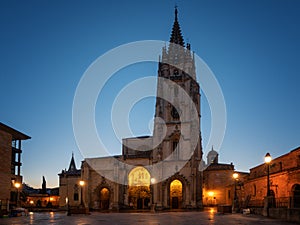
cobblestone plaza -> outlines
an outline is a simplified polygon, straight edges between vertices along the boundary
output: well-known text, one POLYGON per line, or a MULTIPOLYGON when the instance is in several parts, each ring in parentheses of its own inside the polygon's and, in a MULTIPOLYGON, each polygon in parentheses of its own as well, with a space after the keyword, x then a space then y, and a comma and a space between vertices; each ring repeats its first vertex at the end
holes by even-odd
POLYGON ((193 224, 202 225, 259 225, 263 224, 282 225, 294 224, 259 216, 252 215, 232 214, 221 214, 214 211, 206 211, 204 212, 173 212, 151 213, 93 213, 90 215, 74 215, 68 216, 64 213, 60 212, 42 213, 32 213, 27 216, 0 219, 0 225, 22 225, 27 224, 38 225, 42 224, 85 225, 93 224, 112 225, 189 225, 193 224))

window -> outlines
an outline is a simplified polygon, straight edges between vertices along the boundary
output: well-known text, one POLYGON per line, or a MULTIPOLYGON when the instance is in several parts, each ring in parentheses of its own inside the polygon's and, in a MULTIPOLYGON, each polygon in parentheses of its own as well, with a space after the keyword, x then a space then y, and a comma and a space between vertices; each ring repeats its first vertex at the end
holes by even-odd
POLYGON ((231 199, 231 192, 232 191, 228 190, 228 199, 231 199))
POLYGON ((175 151, 177 147, 178 143, 178 141, 173 141, 173 151, 175 151))
POLYGON ((279 170, 282 171, 282 162, 279 162, 279 170))
POLYGON ((253 184, 253 196, 256 196, 256 186, 257 185, 253 184))
POLYGON ((78 201, 79 200, 79 196, 78 193, 74 193, 74 201, 78 201))
POLYGON ((179 118, 180 117, 178 112, 174 106, 173 105, 171 112, 171 114, 174 120, 178 120, 179 118))
POLYGON ((79 196, 78 192, 79 188, 77 184, 75 184, 74 187, 74 196, 73 197, 74 201, 79 201, 79 196))
POLYGON ((179 149, 178 142, 176 139, 174 142, 173 140, 172 147, 172 152, 174 152, 175 150, 174 159, 178 159, 179 157, 179 149), (176 150, 178 151, 175 151, 176 150))

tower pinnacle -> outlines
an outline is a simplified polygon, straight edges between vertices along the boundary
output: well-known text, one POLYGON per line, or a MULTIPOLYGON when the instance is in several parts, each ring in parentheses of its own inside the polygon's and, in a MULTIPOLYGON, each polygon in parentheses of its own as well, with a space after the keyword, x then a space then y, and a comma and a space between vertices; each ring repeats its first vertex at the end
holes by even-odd
POLYGON ((72 151, 72 156, 69 167, 68 171, 75 171, 76 169, 75 160, 74 159, 74 155, 72 151))
POLYGON ((177 6, 175 6, 175 18, 173 26, 171 35, 170 40, 171 44, 172 43, 178 44, 184 47, 184 40, 182 35, 181 32, 180 26, 178 22, 178 13, 177 6))

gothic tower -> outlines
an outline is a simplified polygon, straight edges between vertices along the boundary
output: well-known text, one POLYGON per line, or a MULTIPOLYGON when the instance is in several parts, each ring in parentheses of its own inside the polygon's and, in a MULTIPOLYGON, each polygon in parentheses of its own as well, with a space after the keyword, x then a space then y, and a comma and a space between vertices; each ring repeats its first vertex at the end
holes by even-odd
MULTIPOLYGON (((202 201, 202 193, 201 174, 199 170, 200 162, 202 158, 202 153, 200 129, 200 87, 196 79, 196 73, 194 55, 191 51, 191 45, 188 43, 185 45, 178 20, 178 11, 175 7, 175 18, 170 39, 168 46, 163 47, 158 66, 158 71, 157 94, 155 110, 155 118, 153 136, 154 145, 160 143, 154 150, 153 155, 153 163, 158 163, 162 161, 164 169, 160 171, 159 176, 166 180, 162 185, 161 189, 167 188, 167 199, 164 205, 171 205, 172 198, 169 193, 170 182, 176 179, 187 185, 185 187, 190 197, 189 202, 182 203, 182 207, 186 207, 190 204, 191 207, 201 207, 202 201), (172 172, 168 173, 169 169, 176 174, 169 177, 172 172)), ((157 201, 159 203, 159 195, 157 201)))

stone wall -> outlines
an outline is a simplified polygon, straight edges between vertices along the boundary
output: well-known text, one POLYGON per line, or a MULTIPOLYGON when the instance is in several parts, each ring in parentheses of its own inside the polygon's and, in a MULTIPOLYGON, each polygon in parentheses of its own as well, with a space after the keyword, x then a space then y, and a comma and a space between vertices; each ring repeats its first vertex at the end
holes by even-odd
MULTIPOLYGON (((300 222, 300 209, 296 209, 280 208, 270 208, 269 211, 269 217, 273 218, 287 221, 292 222, 300 222)), ((259 215, 264 215, 264 209, 262 208, 251 208, 251 213, 259 215)))
MULTIPOLYGON (((234 182, 233 178, 232 177, 233 171, 234 171, 232 166, 232 169, 209 170, 204 170, 203 175, 203 204, 206 205, 217 205, 232 204, 234 192, 233 188, 234 182)), ((218 165, 220 164, 215 164, 218 165)))
POLYGON ((81 191, 79 183, 80 179, 80 175, 78 176, 76 176, 60 177, 59 192, 60 199, 59 200, 59 207, 63 208, 67 208, 67 203, 66 198, 68 198, 69 207, 70 206, 78 206, 80 205, 81 197, 81 191), (78 195, 78 200, 74 200, 74 197, 75 191, 78 195), (75 188, 75 185, 77 185, 77 188, 75 188))
MULTIPOLYGON (((276 199, 285 198, 287 199, 293 196, 293 189, 296 184, 300 184, 300 147, 284 155, 279 157, 272 160, 270 164, 270 189, 276 199)), ((251 196, 250 201, 255 202, 263 201, 263 200, 267 194, 267 167, 264 163, 258 166, 250 169, 250 175, 248 180, 244 182, 244 188, 246 196, 251 196)), ((292 205, 288 207, 293 207, 292 205)))

